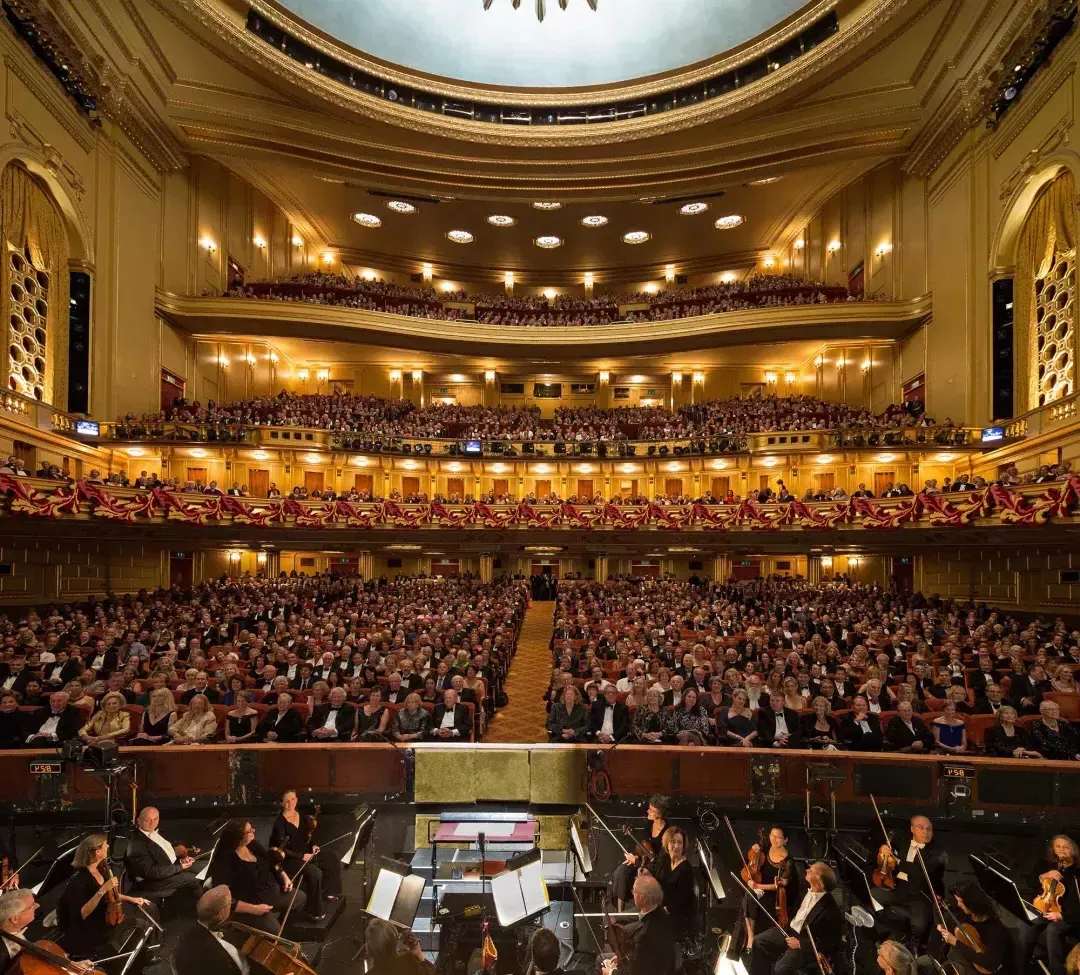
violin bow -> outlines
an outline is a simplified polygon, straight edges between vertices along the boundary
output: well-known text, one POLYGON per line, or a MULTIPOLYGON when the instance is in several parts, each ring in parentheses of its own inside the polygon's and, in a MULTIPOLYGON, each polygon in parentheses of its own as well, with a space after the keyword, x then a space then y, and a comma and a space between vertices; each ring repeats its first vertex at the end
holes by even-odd
POLYGON ((619 839, 615 833, 611 830, 603 819, 587 802, 586 807, 592 816, 593 815, 603 828, 618 845, 625 855, 629 852, 619 839))
POLYGON ((809 923, 805 923, 805 928, 812 947, 819 972, 823 975, 827 975, 827 971, 822 959, 822 954, 818 951, 814 937, 809 923))
MULTIPOLYGON (((948 924, 946 920, 942 909, 941 902, 933 886, 933 885, 920 848, 916 847, 916 858, 919 863, 927 884, 929 897, 937 912, 942 927, 948 929, 948 924)), ((959 930, 959 922, 957 926, 959 930)))
POLYGON ((300 886, 299 877, 307 864, 307 861, 303 861, 293 877, 289 878, 292 889, 292 896, 281 922, 278 933, 278 937, 282 936, 285 927, 290 913, 295 903, 296 896, 300 886))
POLYGON ((37 858, 42 852, 45 847, 39 847, 39 849, 12 871, 11 876, 0 887, 0 891, 8 890, 8 887, 18 875, 19 871, 25 868, 37 858))
POLYGON ((892 838, 885 826, 882 818, 878 809, 874 795, 870 794, 873 809, 878 822, 883 834, 885 841, 890 847, 892 850, 892 838))
POLYGON ((751 872, 747 861, 739 844, 732 825, 727 815, 724 815, 724 821, 727 826, 730 835, 744 869, 746 869, 748 874, 751 872))
POLYGON ((787 936, 787 929, 783 926, 778 921, 760 901, 753 890, 746 885, 742 880, 734 871, 730 871, 730 874, 736 882, 744 891, 753 896, 758 907, 773 923, 779 930, 787 936))

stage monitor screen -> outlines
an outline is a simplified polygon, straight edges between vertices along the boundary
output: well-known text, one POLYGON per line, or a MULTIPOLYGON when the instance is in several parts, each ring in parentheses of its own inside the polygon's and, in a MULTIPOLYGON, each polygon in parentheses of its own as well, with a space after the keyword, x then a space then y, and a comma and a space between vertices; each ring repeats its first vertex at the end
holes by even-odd
POLYGON ((94 421, 84 420, 76 420, 75 431, 77 435, 91 436, 96 437, 100 435, 100 424, 94 421))
POLYGON ((481 441, 477 440, 466 440, 464 447, 464 453, 466 454, 477 455, 481 453, 481 441))

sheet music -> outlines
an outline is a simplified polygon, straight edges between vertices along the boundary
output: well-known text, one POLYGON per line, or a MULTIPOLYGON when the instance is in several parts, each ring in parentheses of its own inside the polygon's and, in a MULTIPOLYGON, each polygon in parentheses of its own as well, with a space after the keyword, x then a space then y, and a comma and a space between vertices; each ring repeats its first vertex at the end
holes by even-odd
POLYGON ((389 920, 403 879, 400 875, 388 870, 381 870, 378 875, 366 909, 369 914, 385 920, 389 920))
POLYGON ((464 822, 456 824, 454 831, 456 837, 475 839, 481 831, 488 839, 509 837, 513 835, 516 825, 512 823, 488 823, 464 822))
POLYGON ((548 908, 550 902, 543 873, 543 863, 539 859, 523 867, 520 872, 520 884, 523 896, 525 911, 525 916, 530 916, 548 908))
POLYGON ((517 874, 511 871, 507 871, 497 875, 491 879, 491 888, 498 919, 501 926, 506 927, 518 921, 527 916, 524 897, 517 874))

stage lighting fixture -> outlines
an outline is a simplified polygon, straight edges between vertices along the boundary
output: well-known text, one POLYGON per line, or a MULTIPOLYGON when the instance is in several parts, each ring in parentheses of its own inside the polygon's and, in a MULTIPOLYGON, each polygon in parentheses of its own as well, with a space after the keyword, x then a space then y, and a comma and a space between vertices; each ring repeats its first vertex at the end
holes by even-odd
POLYGON ((419 454, 423 452, 423 445, 419 443, 413 445, 413 453, 419 454))
POLYGON ((523 453, 528 454, 534 454, 536 450, 535 444, 531 442, 525 442, 523 445, 523 453))
POLYGON ((579 445, 579 454, 584 456, 587 455, 591 455, 593 451, 593 444, 586 442, 579 445))
POLYGON ((626 443, 620 442, 617 448, 619 458, 627 456, 628 450, 628 446, 626 443))
POLYGON ((608 449, 605 443, 602 442, 597 444, 597 453, 599 457, 604 458, 607 456, 608 449))
POLYGON ((432 451, 432 444, 428 443, 423 445, 423 448, 425 455, 430 455, 432 451))
POLYGON ((649 445, 647 451, 647 455, 651 457, 655 455, 657 449, 655 445, 649 445))
POLYGON ((636 455, 636 446, 632 444, 627 446, 627 455, 632 457, 636 455))
POLYGON ((566 455, 566 444, 562 442, 556 442, 553 449, 555 454, 560 455, 566 455))
POLYGON ((659 456, 667 456, 669 452, 669 449, 667 445, 662 445, 659 450, 659 456))

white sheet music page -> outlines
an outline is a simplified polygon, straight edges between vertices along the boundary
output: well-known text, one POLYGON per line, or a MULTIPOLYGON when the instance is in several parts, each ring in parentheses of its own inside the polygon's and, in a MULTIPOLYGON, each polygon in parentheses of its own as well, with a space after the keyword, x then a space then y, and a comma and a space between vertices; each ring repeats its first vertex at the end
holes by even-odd
POLYGON ((402 877, 398 874, 388 870, 380 870, 366 909, 369 914, 385 920, 389 919, 402 882, 402 877))
POLYGON ((520 880, 526 917, 546 909, 549 905, 550 901, 543 872, 543 865, 541 860, 537 860, 523 867, 520 872, 520 880))
POLYGON ((517 874, 512 871, 504 871, 491 879, 491 888, 498 918, 500 925, 504 927, 517 922, 526 916, 525 902, 517 874))

